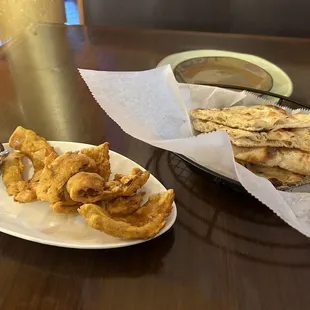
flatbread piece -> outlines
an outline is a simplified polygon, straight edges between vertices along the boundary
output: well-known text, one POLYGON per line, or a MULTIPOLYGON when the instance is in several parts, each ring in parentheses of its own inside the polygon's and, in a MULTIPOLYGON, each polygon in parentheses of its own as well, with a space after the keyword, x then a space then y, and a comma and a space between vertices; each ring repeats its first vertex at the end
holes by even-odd
POLYGON ((228 108, 218 109, 195 109, 190 111, 192 118, 208 121, 213 121, 213 122, 231 127, 251 131, 262 131, 277 130, 283 128, 303 128, 310 127, 310 115, 301 113, 294 114, 290 114, 278 107, 269 105, 259 105, 257 106, 236 106, 228 108))
POLYGON ((198 131, 203 133, 207 133, 219 130, 223 130, 227 132, 230 138, 231 142, 237 146, 244 147, 260 147, 262 146, 279 147, 295 148, 309 152, 310 152, 310 128, 281 129, 277 131, 261 132, 253 132, 240 129, 236 129, 209 121, 204 121, 197 119, 193 120, 193 125, 194 129, 198 131))
POLYGON ((290 188, 306 184, 310 182, 310 177, 305 175, 297 174, 287 170, 277 167, 268 167, 252 164, 242 161, 237 160, 238 163, 242 165, 255 174, 259 176, 267 179, 278 189, 282 190, 286 190, 290 188))
POLYGON ((296 173, 303 175, 310 175, 310 154, 306 152, 300 150, 294 149, 281 148, 261 147, 253 147, 249 148, 245 147, 239 147, 232 144, 235 158, 246 162, 263 166, 272 167, 279 167, 290 171, 296 173))

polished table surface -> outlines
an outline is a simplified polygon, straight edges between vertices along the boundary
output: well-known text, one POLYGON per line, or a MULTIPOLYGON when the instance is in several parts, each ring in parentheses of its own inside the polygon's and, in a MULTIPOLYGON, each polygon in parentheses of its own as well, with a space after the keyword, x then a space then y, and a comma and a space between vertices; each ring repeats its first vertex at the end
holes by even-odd
POLYGON ((10 310, 15 309, 88 309, 163 309, 276 310, 283 309, 305 310, 310 308, 310 243, 308 239, 287 225, 263 205, 250 196, 216 183, 211 177, 202 174, 188 166, 173 154, 153 147, 126 135, 98 106, 77 71, 76 67, 101 70, 142 70, 155 67, 162 58, 172 53, 196 49, 222 49, 254 54, 265 58, 278 65, 286 71, 294 83, 293 99, 310 104, 309 76, 310 72, 310 40, 163 31, 51 26, 51 25, 35 27, 0 49, 0 141, 5 142, 16 126, 21 125, 33 129, 50 140, 76 141, 94 144, 109 140, 111 149, 125 155, 151 171, 166 187, 175 189, 178 217, 172 229, 161 237, 137 246, 112 250, 75 250, 36 244, 0 233, 0 309, 10 310))

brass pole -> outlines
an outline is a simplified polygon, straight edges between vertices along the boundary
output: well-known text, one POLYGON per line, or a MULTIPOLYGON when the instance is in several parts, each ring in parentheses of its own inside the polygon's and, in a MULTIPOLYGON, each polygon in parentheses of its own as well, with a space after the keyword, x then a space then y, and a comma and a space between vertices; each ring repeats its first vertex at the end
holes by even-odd
POLYGON ((55 23, 65 23, 66 19, 65 14, 64 4, 64 0, 0 0, 0 39, 4 42, 13 36, 17 34, 27 27, 29 24, 38 22, 55 23))

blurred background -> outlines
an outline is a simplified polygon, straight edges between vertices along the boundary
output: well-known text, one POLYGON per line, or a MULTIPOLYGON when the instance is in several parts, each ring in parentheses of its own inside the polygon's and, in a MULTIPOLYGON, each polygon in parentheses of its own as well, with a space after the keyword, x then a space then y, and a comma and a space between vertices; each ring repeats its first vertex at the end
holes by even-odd
MULTIPOLYGON (((43 21, 58 22, 65 22, 70 25, 79 24, 102 26, 138 27, 149 28, 230 33, 255 34, 277 36, 310 37, 310 1, 304 0, 193 0, 133 0, 129 1, 117 0, 26 0, 0 0, 0 33, 5 20, 7 29, 8 19, 14 24, 14 18, 8 16, 16 16, 29 9, 35 7, 44 6, 43 21), (64 9, 66 17, 64 18, 64 9)), ((3 33, 0 39, 5 40, 3 33)), ((24 15, 31 16, 31 12, 24 15)))
POLYGON ((69 23, 77 21, 75 16, 79 16, 79 22, 90 25, 111 26, 120 26, 200 31, 231 33, 241 33, 279 36, 310 37, 310 20, 309 16, 310 8, 310 1, 306 0, 190 0, 133 0, 129 1, 117 0, 66 0, 67 15, 69 23), (79 13, 74 15, 77 8, 79 13))
MULTIPOLYGON (((82 7, 82 6, 79 9, 78 5, 77 0, 65 0, 65 3, 66 21, 67 24, 72 25, 80 24, 80 20, 79 11, 82 13, 84 11, 82 7)), ((82 5, 83 3, 82 1, 79 1, 79 4, 82 5)))

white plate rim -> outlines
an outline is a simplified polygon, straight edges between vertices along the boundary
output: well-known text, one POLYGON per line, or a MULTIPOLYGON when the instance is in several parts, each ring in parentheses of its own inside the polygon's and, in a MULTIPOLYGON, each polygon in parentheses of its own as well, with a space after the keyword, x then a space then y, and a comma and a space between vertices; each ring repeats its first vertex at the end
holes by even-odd
POLYGON ((158 63, 157 67, 158 67, 170 64, 173 71, 177 65, 184 61, 192 58, 213 56, 216 57, 229 57, 238 58, 252 63, 260 67, 270 74, 273 80, 273 85, 270 91, 274 93, 289 97, 293 91, 293 84, 291 80, 287 74, 280 68, 274 64, 265 59, 255 55, 241 53, 229 51, 219 50, 196 50, 188 51, 177 53, 172 54, 164 58, 158 63), (281 91, 277 90, 281 87, 281 91), (282 86, 285 85, 285 87, 282 86))
MULTIPOLYGON (((166 223, 165 227, 154 237, 150 239, 142 240, 144 239, 130 240, 123 240, 122 242, 114 244, 109 244, 106 246, 101 244, 97 244, 81 245, 72 243, 55 241, 51 240, 45 240, 40 238, 27 235, 8 229, 2 227, 0 222, 0 232, 4 233, 8 235, 29 241, 41 244, 59 247, 66 248, 86 250, 97 249, 109 249, 126 247, 135 245, 147 242, 152 240, 162 235, 168 231, 174 224, 176 220, 177 216, 177 210, 175 202, 173 204, 173 209, 170 215, 170 221, 166 223)), ((60 141, 47 141, 54 147, 60 147, 56 144, 69 145, 78 145, 79 149, 91 147, 94 147, 95 145, 88 144, 76 142, 60 141)), ((114 151, 110 150, 110 152, 115 154, 130 162, 145 172, 146 169, 127 157, 114 151)), ((156 178, 151 173, 151 177, 163 187, 167 190, 165 186, 156 178)), ((9 148, 8 143, 3 143, 4 148, 9 148)))

